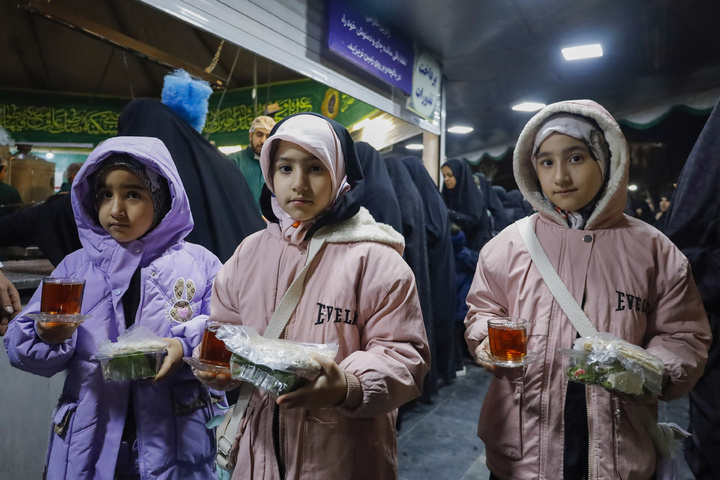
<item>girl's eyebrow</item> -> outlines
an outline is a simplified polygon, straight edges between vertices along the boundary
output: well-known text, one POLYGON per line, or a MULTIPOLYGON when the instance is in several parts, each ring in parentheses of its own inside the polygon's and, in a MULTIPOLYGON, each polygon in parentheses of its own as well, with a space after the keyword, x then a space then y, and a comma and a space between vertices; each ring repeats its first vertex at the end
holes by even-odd
MULTIPOLYGON (((561 153, 564 155, 567 155, 575 151, 589 151, 589 148, 579 145, 575 145, 564 148, 561 153)), ((552 152, 545 151, 541 151, 536 154, 536 158, 540 158, 542 156, 547 156, 552 155, 552 152)))

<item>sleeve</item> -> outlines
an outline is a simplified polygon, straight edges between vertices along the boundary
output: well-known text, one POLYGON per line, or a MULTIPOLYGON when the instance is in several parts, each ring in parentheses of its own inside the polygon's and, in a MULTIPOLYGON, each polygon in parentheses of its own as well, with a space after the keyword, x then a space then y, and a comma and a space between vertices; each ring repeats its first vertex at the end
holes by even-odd
POLYGON ((200 310, 191 320, 179 324, 172 327, 171 332, 172 337, 179 339, 183 346, 184 356, 188 357, 192 356, 193 349, 201 344, 204 334, 205 324, 210 312, 210 306, 213 288, 213 282, 215 277, 222 266, 222 264, 216 256, 203 248, 202 257, 205 261, 203 262, 202 269, 206 272, 205 281, 204 294, 200 302, 200 310))
POLYGON ((683 259, 679 270, 666 290, 658 293, 659 300, 654 310, 649 314, 645 348, 649 353, 658 356, 663 362, 670 381, 663 388, 662 400, 671 400, 687 394, 701 376, 706 362, 711 339, 710 327, 701 298, 692 276, 688 262, 683 259))
POLYGON ((448 214, 452 222, 459 226, 463 229, 471 228, 478 224, 480 220, 479 216, 475 216, 466 214, 453 210, 448 210, 448 214))
MULTIPOLYGON (((48 344, 41 340, 35 329, 35 321, 28 317, 27 313, 36 313, 40 311, 41 288, 38 288, 26 307, 9 325, 4 341, 10 363, 18 369, 46 377, 50 377, 66 368, 74 353, 78 330, 74 332, 71 338, 62 343, 56 344, 48 344)), ((53 272, 52 276, 70 276, 64 260, 53 272)))
POLYGON ((233 272, 237 272, 241 250, 243 246, 242 242, 233 255, 220 269, 215 277, 212 288, 212 294, 210 302, 210 319, 218 322, 238 324, 240 316, 236 302, 238 296, 234 287, 233 276, 233 272))
POLYGON ((41 209, 44 208, 41 204, 11 213, 0 217, 0 231, 4 233, 0 237, 0 247, 15 246, 19 246, 26 247, 35 243, 36 241, 40 224, 39 220, 41 209))
POLYGON ((508 303, 505 293, 506 289, 501 275, 492 266, 497 263, 490 253, 491 248, 485 248, 480 253, 474 276, 466 302, 468 307, 468 312, 465 319, 466 332, 465 338, 471 353, 474 355, 475 350, 487 335, 487 321, 495 317, 503 317, 508 315, 508 303))
POLYGON ((358 296, 370 299, 369 303, 359 306, 364 323, 361 328, 360 349, 352 353, 340 362, 340 368, 358 378, 362 393, 362 401, 356 409, 341 408, 348 416, 363 417, 373 417, 389 412, 420 395, 424 377, 429 369, 430 353, 418 296, 412 272, 396 252, 388 250, 385 256, 377 257, 374 263, 369 262, 356 290, 358 296), (374 269, 374 274, 368 274, 368 268, 374 269))

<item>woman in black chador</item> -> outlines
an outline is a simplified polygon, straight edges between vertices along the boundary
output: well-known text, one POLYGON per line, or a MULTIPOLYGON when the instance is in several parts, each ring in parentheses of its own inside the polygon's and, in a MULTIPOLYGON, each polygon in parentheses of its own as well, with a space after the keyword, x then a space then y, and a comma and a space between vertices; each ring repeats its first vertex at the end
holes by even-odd
POLYGON ((450 220, 462 229, 466 237, 466 245, 472 250, 479 251, 483 244, 482 231, 482 224, 483 216, 487 215, 482 198, 468 165, 463 161, 456 159, 450 159, 442 167, 444 182, 442 190, 442 195, 448 210, 450 220))

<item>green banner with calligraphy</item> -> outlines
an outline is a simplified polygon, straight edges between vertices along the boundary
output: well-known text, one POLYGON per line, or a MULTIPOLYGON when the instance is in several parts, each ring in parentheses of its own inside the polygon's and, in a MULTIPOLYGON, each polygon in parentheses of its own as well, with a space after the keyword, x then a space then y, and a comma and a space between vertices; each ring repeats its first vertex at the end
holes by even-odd
MULTIPOLYGON (((248 128, 254 117, 268 111, 277 121, 297 112, 317 112, 334 119, 344 125, 349 126, 372 114, 376 109, 362 102, 310 79, 258 86, 255 101, 252 87, 213 93, 210 98, 208 116, 203 134, 218 146, 248 145, 248 128)), ((0 124, 17 143, 91 144, 95 145, 117 133, 117 121, 123 107, 129 102, 130 98, 58 94, 18 90, 0 90, 0 124)))

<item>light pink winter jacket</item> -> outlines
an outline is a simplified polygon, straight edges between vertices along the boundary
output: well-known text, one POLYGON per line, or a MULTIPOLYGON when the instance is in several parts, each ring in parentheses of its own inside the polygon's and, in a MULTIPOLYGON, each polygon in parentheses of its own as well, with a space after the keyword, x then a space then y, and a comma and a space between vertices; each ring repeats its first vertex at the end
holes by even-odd
MULTIPOLYGON (((344 370, 358 377, 362 391, 362 404, 352 411, 342 407, 315 410, 295 409, 281 411, 281 454, 287 470, 286 479, 397 479, 397 446, 395 428, 398 407, 421 394, 423 379, 429 367, 429 351, 413 275, 401 256, 403 237, 390 228, 376 223, 364 208, 359 213, 345 222, 319 230, 317 234, 330 232, 328 242, 317 255, 308 273, 304 292, 284 334, 284 338, 305 342, 322 343, 337 342, 340 347, 335 360, 344 370)), ((253 326, 262 335, 285 292, 305 263, 306 255, 283 239, 277 224, 269 224, 267 229, 247 238, 216 276, 211 305, 211 319, 253 326)), ((273 443, 272 428, 275 399, 256 389, 241 423, 237 464, 232 479, 278 479, 279 475, 273 443)))
MULTIPOLYGON (((669 379, 663 391, 663 401, 686 395, 703 371, 710 339, 709 325, 686 258, 663 234, 646 223, 623 215, 628 177, 628 147, 615 120, 600 106, 588 100, 553 104, 534 117, 522 132, 515 151, 514 168, 519 187, 538 212, 530 220, 549 259, 579 304, 584 304, 584 310, 598 331, 608 332, 644 348, 663 360, 669 379), (594 118, 604 131, 612 153, 609 183, 584 231, 569 229, 566 223, 542 196, 530 159, 535 133, 544 119, 555 112, 570 112, 594 118)), ((528 349, 539 357, 524 373, 493 378, 482 407, 478 432, 486 446, 488 468, 502 479, 560 479, 563 475, 563 443, 567 361, 557 349, 571 348, 577 332, 552 295, 534 265, 515 225, 510 225, 482 249, 468 300, 466 339, 472 352, 487 335, 487 319, 500 316, 516 316, 528 319, 528 349)), ((586 386, 589 428, 590 479, 649 479, 653 476, 655 461, 654 447, 627 404, 602 387, 586 386)), ((657 418, 657 398, 642 398, 644 406, 657 418)))

